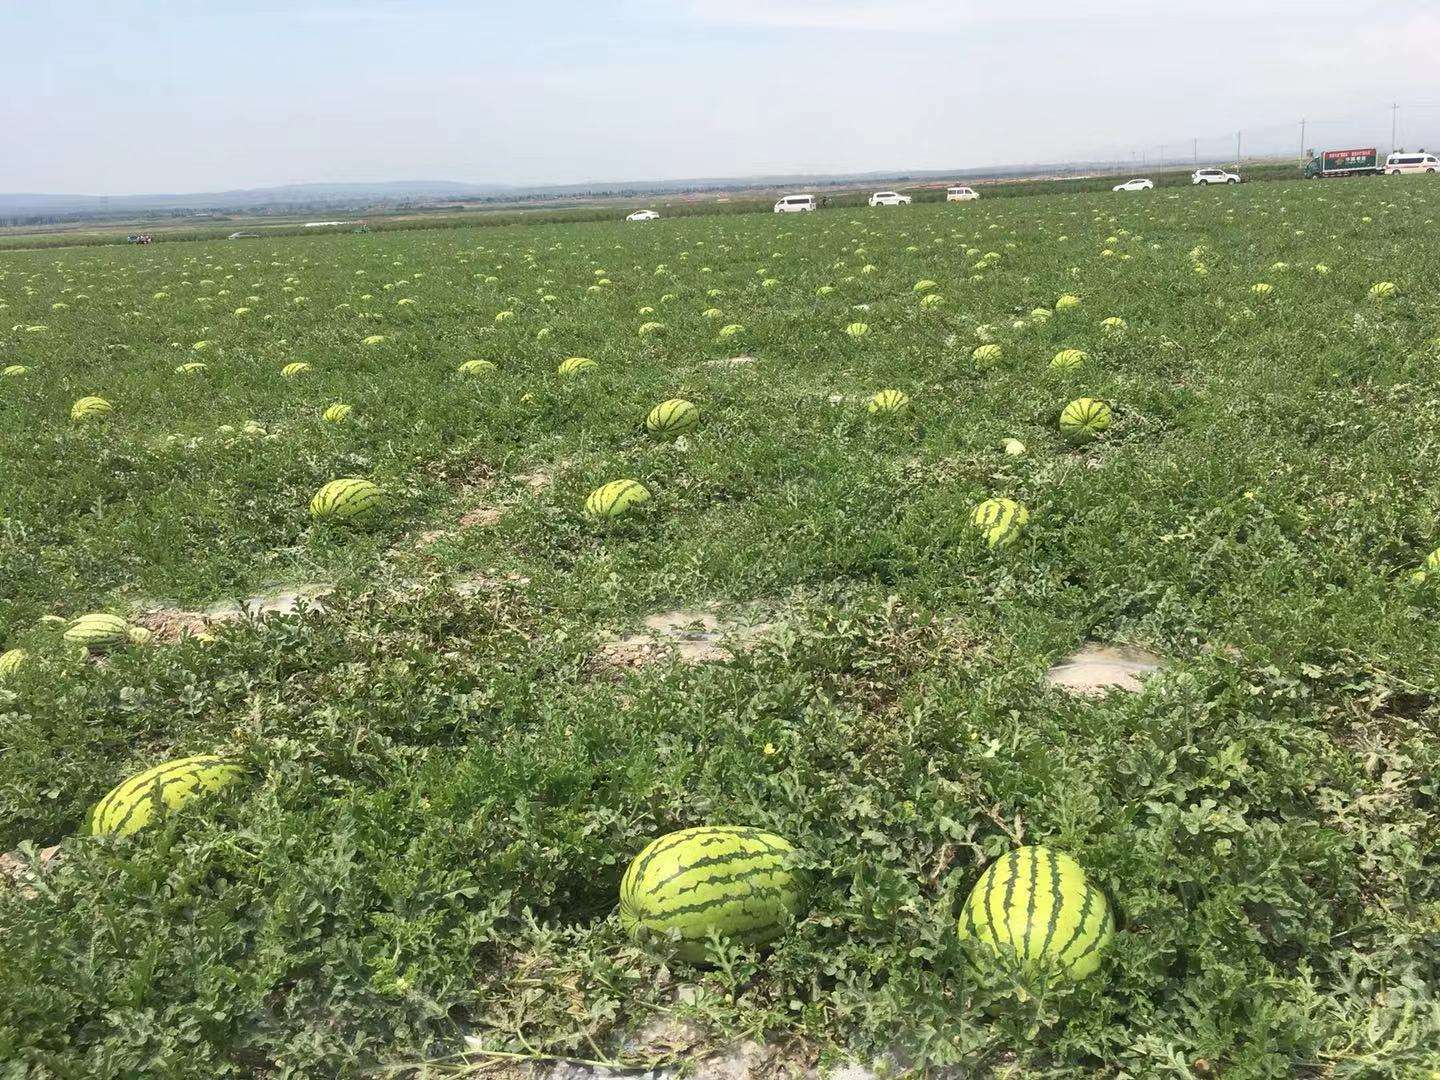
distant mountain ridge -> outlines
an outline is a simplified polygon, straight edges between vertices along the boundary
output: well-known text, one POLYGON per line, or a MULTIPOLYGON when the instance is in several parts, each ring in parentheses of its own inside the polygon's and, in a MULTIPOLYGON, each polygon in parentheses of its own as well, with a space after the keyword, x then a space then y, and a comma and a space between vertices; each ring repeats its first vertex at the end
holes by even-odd
POLYGON ((574 184, 521 185, 423 180, 337 183, 302 183, 214 192, 100 196, 78 194, 0 193, 0 218, 52 217, 59 218, 112 217, 140 212, 184 212, 268 211, 278 213, 325 209, 359 211, 370 207, 449 200, 496 200, 549 199, 578 196, 615 196, 638 197, 692 192, 853 184, 872 181, 894 183, 942 180, 1002 179, 1041 175, 1077 175, 1089 170, 1115 168, 1116 162, 1071 162, 944 170, 875 171, 852 173, 810 173, 631 181, 596 181, 574 184))
POLYGON ((299 183, 271 187, 200 193, 164 193, 105 196, 74 194, 0 193, 0 214, 108 213, 141 210, 196 210, 318 205, 359 205, 420 198, 471 198, 492 197, 516 191, 513 187, 496 184, 472 184, 443 181, 396 181, 341 183, 299 183))

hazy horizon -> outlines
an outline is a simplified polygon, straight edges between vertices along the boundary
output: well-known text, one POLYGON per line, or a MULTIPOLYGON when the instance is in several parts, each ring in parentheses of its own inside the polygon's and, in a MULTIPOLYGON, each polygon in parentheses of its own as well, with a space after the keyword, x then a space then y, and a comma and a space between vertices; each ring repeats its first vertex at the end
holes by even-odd
POLYGON ((461 184, 535 186, 647 180, 973 169, 1042 162, 1188 157, 1228 161, 1241 128, 1244 154, 1299 152, 1299 120, 1309 118, 1307 146, 1390 145, 1391 102, 1399 102, 1399 145, 1440 141, 1440 92, 1430 88, 1440 50, 1440 12, 1421 2, 1177 0, 1163 17, 1139 0, 1096 0, 1082 16, 1054 0, 991 9, 977 3, 904 0, 853 2, 738 0, 618 0, 604 9, 562 0, 541 9, 455 2, 217 1, 201 10, 179 0, 106 4, 84 0, 61 8, 0 13, 0 34, 19 46, 0 72, 0 115, 12 151, 0 162, 0 192, 111 195, 224 191, 300 184, 387 183, 406 176, 461 184))

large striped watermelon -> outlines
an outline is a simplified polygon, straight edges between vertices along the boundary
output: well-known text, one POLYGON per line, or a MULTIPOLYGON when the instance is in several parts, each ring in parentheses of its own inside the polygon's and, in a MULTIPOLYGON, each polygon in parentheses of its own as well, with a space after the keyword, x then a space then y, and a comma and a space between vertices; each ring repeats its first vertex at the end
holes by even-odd
POLYGON ((311 517, 316 521, 335 520, 356 520, 368 518, 381 508, 384 498, 381 489, 370 481, 359 478, 341 478, 328 483, 318 490, 310 502, 311 517))
POLYGON ((1114 918, 1104 894, 1089 882, 1083 869, 1071 856, 1042 846, 1026 846, 1012 851, 982 873, 960 913, 959 937, 980 947, 974 951, 1016 965, 1025 971, 1046 974, 1057 971, 1078 982, 1096 970, 1114 931, 1114 918))
POLYGON ((801 911, 804 900, 803 874, 793 867, 794 847, 779 835, 753 828, 719 826, 684 829, 655 839, 632 861, 620 885, 620 921, 632 936, 679 934, 675 954, 686 961, 703 961, 706 956, 709 932, 754 946, 775 940, 801 911))
POLYGON ((123 617, 107 613, 90 613, 79 617, 69 624, 63 635, 63 640, 72 645, 78 645, 90 650, 103 651, 133 643, 145 644, 151 636, 144 628, 131 626, 123 617))
POLYGON ((197 797, 222 789, 243 775, 243 768, 214 755, 198 755, 161 764, 129 778, 110 791, 93 809, 90 821, 91 833, 128 836, 151 822, 158 805, 173 811, 197 797))

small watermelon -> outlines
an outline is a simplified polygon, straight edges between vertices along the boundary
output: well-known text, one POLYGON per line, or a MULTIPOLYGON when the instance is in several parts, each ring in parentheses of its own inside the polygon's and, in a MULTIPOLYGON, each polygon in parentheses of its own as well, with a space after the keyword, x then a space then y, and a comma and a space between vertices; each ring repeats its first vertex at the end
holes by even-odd
POLYGON ((30 659, 29 653, 22 648, 17 647, 0 653, 0 680, 10 677, 19 671, 30 659))
POLYGON ((971 523, 981 534, 987 546, 991 548, 1002 548, 1016 540, 1029 521, 1029 512, 1025 507, 1014 500, 1002 497, 985 500, 976 506, 971 512, 971 523))
POLYGON ((624 479, 610 482, 593 491, 586 500, 585 509, 586 515, 595 520, 616 518, 626 513, 633 507, 649 500, 651 495, 642 483, 632 479, 624 479))
POLYGON ((72 407, 70 416, 73 422, 79 423, 108 417, 113 411, 113 406, 105 399, 94 396, 88 396, 77 400, 72 407))
POLYGON ((910 398, 901 391, 894 389, 887 389, 877 392, 869 401, 867 407, 868 412, 873 415, 901 415, 909 411, 910 405, 910 398))
POLYGON ((646 428, 652 434, 664 436, 680 434, 691 430, 698 425, 700 417, 698 406, 688 400, 676 398, 662 402, 651 410, 646 419, 646 428))
POLYGON ((583 371, 597 367, 596 361, 582 357, 571 357, 564 360, 557 368, 557 373, 563 377, 571 377, 583 371))

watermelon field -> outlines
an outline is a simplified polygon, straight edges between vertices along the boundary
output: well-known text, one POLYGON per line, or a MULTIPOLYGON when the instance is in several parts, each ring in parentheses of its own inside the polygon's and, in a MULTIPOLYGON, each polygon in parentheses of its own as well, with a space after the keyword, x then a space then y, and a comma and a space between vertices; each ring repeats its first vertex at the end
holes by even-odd
POLYGON ((1440 185, 1423 177, 1035 197, 907 207, 0 253, 0 852, 0 1077, 511 1076, 556 1058, 635 1069, 703 1066, 709 1052, 749 1039, 767 1045, 772 1075, 843 1064, 1002 1077, 1440 1077, 1440 571, 1440 525, 1440 185), (1096 649, 1143 674, 1087 689, 1096 649))

